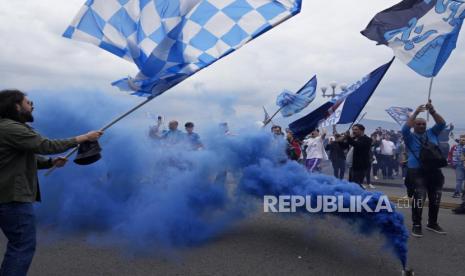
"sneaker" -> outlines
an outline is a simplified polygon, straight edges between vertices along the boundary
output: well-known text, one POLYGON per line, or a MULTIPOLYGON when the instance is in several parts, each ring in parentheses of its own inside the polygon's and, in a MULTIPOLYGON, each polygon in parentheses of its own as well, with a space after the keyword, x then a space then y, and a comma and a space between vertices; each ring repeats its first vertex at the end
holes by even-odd
POLYGON ((442 229, 438 224, 434 224, 432 225, 428 224, 426 227, 426 229, 434 232, 440 234, 445 235, 447 232, 442 229))
POLYGON ((458 214, 465 214, 465 207, 461 206, 461 207, 456 208, 452 210, 453 213, 458 214))
POLYGON ((371 184, 368 184, 369 188, 373 189, 377 188, 373 185, 371 184))
POLYGON ((361 187, 366 190, 367 188, 367 186, 363 184, 362 183, 361 187))
POLYGON ((422 228, 421 230, 421 225, 413 225, 411 233, 412 236, 417 237, 423 237, 422 228))
POLYGON ((379 179, 378 176, 374 176, 374 180, 378 180, 379 179))
POLYGON ((454 198, 460 198, 460 193, 455 192, 452 196, 454 198))

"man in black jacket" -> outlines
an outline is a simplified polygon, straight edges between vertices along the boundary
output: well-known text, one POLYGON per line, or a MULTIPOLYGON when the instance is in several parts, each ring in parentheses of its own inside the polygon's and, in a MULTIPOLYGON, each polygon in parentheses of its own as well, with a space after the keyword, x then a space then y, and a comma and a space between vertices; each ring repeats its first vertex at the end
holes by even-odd
POLYGON ((365 176, 370 168, 370 155, 372 143, 372 139, 364 134, 365 128, 362 124, 354 124, 352 128, 352 135, 351 137, 349 131, 346 132, 345 138, 348 144, 353 147, 353 157, 351 171, 351 177, 348 181, 354 182, 358 184, 363 188, 362 184, 365 176))
POLYGON ((346 163, 346 155, 345 151, 348 147, 348 144, 344 142, 344 137, 336 132, 334 135, 334 140, 330 140, 329 143, 325 148, 329 153, 329 158, 332 164, 333 169, 334 173, 334 176, 340 179, 344 178, 346 163))

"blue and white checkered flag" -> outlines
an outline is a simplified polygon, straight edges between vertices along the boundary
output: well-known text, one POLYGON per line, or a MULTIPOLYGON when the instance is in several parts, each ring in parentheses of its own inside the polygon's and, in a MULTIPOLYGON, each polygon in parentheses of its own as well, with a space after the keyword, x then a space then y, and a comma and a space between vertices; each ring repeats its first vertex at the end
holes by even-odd
POLYGON ((123 90, 133 91, 138 95, 151 97, 159 95, 188 77, 234 51, 275 26, 300 12, 301 0, 88 0, 63 35, 66 37, 92 43, 120 57, 134 62, 141 71, 135 78, 126 78, 112 83, 123 90))
POLYGON ((405 0, 377 14, 362 33, 365 37, 378 42, 378 44, 384 44, 392 48, 396 57, 397 57, 419 74, 426 77, 433 77, 437 75, 455 48, 457 39, 465 16, 465 2, 462 0, 405 0))

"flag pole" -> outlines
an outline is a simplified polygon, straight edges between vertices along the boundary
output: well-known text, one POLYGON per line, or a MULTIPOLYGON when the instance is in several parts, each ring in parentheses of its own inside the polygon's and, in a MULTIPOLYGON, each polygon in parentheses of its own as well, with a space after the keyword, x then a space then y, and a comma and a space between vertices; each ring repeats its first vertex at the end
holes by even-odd
POLYGON ((364 112, 356 122, 359 123, 363 120, 367 113, 368 112, 364 112))
MULTIPOLYGON (((112 120, 112 121, 100 129, 100 131, 105 131, 114 125, 118 122, 126 117, 149 102, 155 98, 156 97, 151 96, 128 111, 112 120)), ((71 156, 78 150, 78 147, 76 147, 68 153, 64 158, 68 159, 71 156)), ((56 168, 56 166, 54 166, 48 170, 45 174, 45 176, 49 176, 56 168)))
POLYGON ((264 122, 264 124, 262 128, 265 128, 272 120, 284 107, 284 106, 280 108, 268 119, 268 120, 264 122))
MULTIPOLYGON (((430 80, 429 91, 428 96, 428 100, 427 102, 429 103, 431 99, 432 88, 434 79, 434 77, 431 77, 430 80)), ((427 121, 429 121, 429 112, 427 112, 427 121)))
POLYGON ((350 131, 355 123, 356 124, 357 124, 361 122, 364 118, 367 113, 368 112, 364 112, 360 117, 361 118, 357 118, 359 119, 351 123, 351 125, 349 127, 348 131, 350 131))

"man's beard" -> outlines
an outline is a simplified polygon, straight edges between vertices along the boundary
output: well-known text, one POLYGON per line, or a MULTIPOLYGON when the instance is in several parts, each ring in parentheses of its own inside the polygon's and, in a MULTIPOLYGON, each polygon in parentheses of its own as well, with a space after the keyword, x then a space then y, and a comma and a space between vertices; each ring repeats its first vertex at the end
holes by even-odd
POLYGON ((18 115, 20 122, 24 123, 29 122, 33 122, 34 120, 34 116, 33 118, 32 112, 27 111, 23 109, 21 109, 18 113, 18 115))

